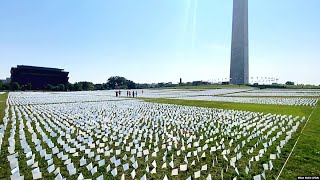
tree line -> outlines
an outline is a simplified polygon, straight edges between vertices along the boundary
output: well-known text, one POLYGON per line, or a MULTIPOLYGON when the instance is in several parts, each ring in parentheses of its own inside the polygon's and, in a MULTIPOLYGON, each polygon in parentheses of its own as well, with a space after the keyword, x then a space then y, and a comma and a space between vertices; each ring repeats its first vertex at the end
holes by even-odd
POLYGON ((99 84, 95 84, 91 82, 86 81, 82 81, 73 83, 61 84, 56 85, 48 84, 42 88, 40 89, 35 89, 32 87, 32 83, 22 84, 20 84, 17 82, 6 83, 0 82, 0 90, 8 90, 15 91, 21 90, 23 91, 28 90, 32 90, 53 91, 85 91, 102 90, 123 89, 144 89, 149 88, 152 86, 148 84, 139 84, 120 76, 113 76, 108 79, 106 83, 99 84))

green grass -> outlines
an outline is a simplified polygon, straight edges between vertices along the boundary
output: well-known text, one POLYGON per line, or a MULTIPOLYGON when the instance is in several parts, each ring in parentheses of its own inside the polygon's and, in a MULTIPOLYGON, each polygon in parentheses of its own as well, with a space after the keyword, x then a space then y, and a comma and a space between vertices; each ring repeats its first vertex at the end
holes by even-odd
MULTIPOLYGON (((280 179, 296 179, 297 176, 319 176, 320 174, 320 115, 320 104, 318 101, 318 105, 306 125, 305 129, 301 132, 303 124, 299 127, 298 131, 289 142, 288 144, 289 148, 286 148, 284 153, 286 157, 281 158, 284 163, 289 154, 289 151, 293 146, 300 134, 299 140, 293 152, 280 177, 280 179)), ((192 106, 215 108, 241 110, 248 111, 269 113, 280 114, 284 114, 303 117, 304 115, 307 119, 312 112, 314 108, 310 107, 302 106, 294 106, 274 105, 252 104, 221 102, 208 101, 190 100, 162 99, 140 98, 147 102, 151 102, 192 106)), ((275 171, 277 171, 280 172, 279 169, 275 171)))
MULTIPOLYGON (((319 98, 319 96, 239 96, 223 95, 216 95, 214 96, 229 97, 234 97, 249 98, 319 98)), ((233 94, 235 94, 234 92, 233 94)))
MULTIPOLYGON (((169 87, 165 87, 162 89, 219 89, 224 88, 222 89, 231 88, 236 88, 234 89, 243 88, 254 88, 254 86, 240 85, 241 86, 237 85, 188 85, 182 86, 176 85, 178 86, 169 87)), ((259 86, 264 86, 268 88, 275 88, 292 89, 320 89, 320 86, 310 85, 261 85, 259 86), (283 88, 284 87, 286 88, 283 88)))
MULTIPOLYGON (((282 173, 280 179, 296 179, 296 176, 301 175, 320 175, 320 116, 320 105, 319 103, 301 135, 297 145, 282 173)), ((278 114, 284 114, 296 116, 306 116, 306 118, 310 115, 313 110, 313 107, 297 106, 269 105, 259 104, 248 104, 240 103, 218 102, 210 101, 188 100, 164 99, 143 98, 139 98, 149 102, 154 102, 161 103, 203 107, 226 109, 242 110, 246 111, 259 112, 278 114)), ((6 157, 8 153, 7 151, 8 143, 9 131, 11 128, 11 121, 9 121, 3 144, 0 159, 0 179, 7 179, 10 175, 10 166, 6 157)), ((277 165, 275 162, 275 171, 270 174, 269 178, 273 179, 278 175, 279 171, 291 150, 296 139, 297 139, 304 124, 302 124, 297 132, 289 142, 287 146, 283 151, 282 157, 277 165)), ((1 124, 4 114, 5 104, 8 94, 9 93, 7 93, 0 95, 0 120, 1 124)), ((25 165, 27 163, 20 163, 20 171, 27 179, 31 178, 31 174, 27 174, 31 169, 25 165)), ((67 176, 66 168, 61 164, 64 163, 55 157, 55 162, 62 167, 61 170, 63 175, 67 176)), ((25 128, 26 137, 28 142, 34 151, 33 143, 31 143, 31 135, 25 128)), ((16 133, 16 149, 21 156, 22 150, 16 133)), ((169 173, 168 173, 163 170, 158 170, 158 174, 153 177, 163 177, 165 172, 170 177, 169 173)), ((53 178, 53 175, 48 173, 45 169, 40 169, 48 179, 53 178)), ((84 168, 79 168, 84 174, 90 177, 90 173, 84 168)), ((42 164, 47 163, 39 157, 39 153, 36 153, 37 159, 40 159, 39 163, 42 164)), ((138 171, 139 177, 143 175, 144 165, 141 165, 142 169, 138 171)), ((219 174, 221 164, 216 166, 217 172, 214 174, 219 174)), ((19 158, 19 162, 25 160, 23 156, 19 158)), ((76 158, 72 158, 72 161, 77 162, 76 158)), ((17 122, 16 127, 19 128, 18 124, 23 122, 17 122)), ((149 164, 154 159, 150 157, 149 164)), ((104 173, 105 177, 111 173, 104 173)), ((39 125, 44 129, 43 123, 39 125)), ((48 149, 48 147, 44 144, 44 148, 48 149)), ((36 125, 32 124, 34 130, 36 125)), ((74 179, 77 177, 70 177, 70 179, 74 179)), ((100 172, 106 168, 102 169, 99 169, 100 172)), ((183 162, 179 158, 178 161, 183 162)), ((201 167, 196 167, 194 168, 198 169, 201 167)), ((99 174, 95 174, 95 177, 99 174)))
POLYGON ((305 116, 307 117, 312 111, 312 107, 304 106, 299 106, 279 105, 259 104, 245 103, 241 103, 219 102, 212 101, 190 100, 169 99, 159 98, 140 98, 147 102, 152 102, 169 104, 173 104, 190 106, 207 107, 211 108, 228 109, 239 110, 256 112, 260 112, 278 114, 284 114, 288 115, 301 116, 299 117, 305 116))
POLYGON ((286 85, 284 86, 288 89, 320 89, 320 86, 312 85, 286 85))
MULTIPOLYGON (((0 179, 8 179, 10 176, 11 175, 9 162, 8 163, 7 157, 9 154, 8 150, 9 144, 8 139, 10 135, 11 121, 8 121, 7 128, 4 135, 0 153, 0 179)), ((5 114, 6 102, 7 96, 8 98, 8 93, 3 93, 5 94, 0 94, 0 124, 3 124, 3 118, 5 114)))
POLYGON ((8 96, 8 93, 3 93, 5 94, 0 94, 0 124, 4 123, 3 122, 4 112, 6 105, 6 100, 8 96))
POLYGON ((317 108, 316 108, 305 127, 305 128, 301 134, 297 144, 291 156, 280 177, 280 179, 296 179, 297 176, 319 176, 320 174, 320 116, 320 103, 318 102, 317 108))
POLYGON ((194 86, 190 85, 192 86, 183 86, 167 87, 163 88, 166 89, 230 89, 228 88, 233 89, 233 88, 236 89, 240 89, 238 88, 242 89, 242 88, 244 89, 251 88, 251 87, 244 85, 200 85, 194 86))

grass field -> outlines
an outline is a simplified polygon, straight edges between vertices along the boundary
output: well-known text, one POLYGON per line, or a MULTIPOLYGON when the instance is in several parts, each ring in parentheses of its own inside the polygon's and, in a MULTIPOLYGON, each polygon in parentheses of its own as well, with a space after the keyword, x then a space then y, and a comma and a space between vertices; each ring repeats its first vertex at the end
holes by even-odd
MULTIPOLYGON (((195 86, 191 85, 189 86, 185 85, 187 86, 180 86, 168 87, 164 87, 164 89, 218 89, 233 88, 237 89, 241 88, 245 89, 248 88, 253 88, 252 86, 242 85, 238 86, 240 85, 193 85, 195 86)), ((320 89, 320 86, 308 85, 272 85, 272 88, 281 88, 286 87, 283 89, 320 89)), ((271 85, 261 85, 262 87, 265 86, 267 87, 271 85)))
POLYGON ((140 98, 147 102, 154 102, 159 103, 174 104, 190 106, 207 107, 211 108, 230 109, 247 111, 258 112, 270 113, 277 114, 282 114, 298 116, 302 117, 303 116, 307 116, 313 111, 312 107, 302 106, 296 107, 298 106, 279 105, 257 104, 234 103, 224 102, 207 101, 195 100, 187 100, 171 99, 157 98, 159 99, 151 98, 140 98))
POLYGON ((320 174, 320 116, 320 104, 319 101, 316 108, 305 127, 305 128, 301 133, 300 137, 296 146, 284 169, 284 170, 279 179, 294 179, 298 176, 319 176, 320 174))
POLYGON ((6 106, 6 100, 8 96, 8 93, 3 93, 5 94, 0 94, 0 123, 1 125, 3 120, 4 114, 4 110, 6 106))
MULTIPOLYGON (((320 109, 319 102, 315 109, 311 107, 297 106, 270 105, 258 104, 229 103, 223 102, 204 101, 190 100, 162 99, 142 98, 145 102, 151 102, 171 104, 175 104, 189 106, 194 106, 216 108, 241 110, 248 111, 269 113, 280 114, 284 114, 298 116, 302 116, 309 117, 313 110, 314 111, 303 131, 302 128, 304 124, 300 126, 298 132, 301 132, 296 134, 292 141, 289 142, 289 146, 293 147, 295 142, 298 138, 300 136, 299 140, 279 179, 296 179, 297 176, 319 176, 320 174, 320 130, 320 109)), ((287 156, 290 153, 286 152, 287 156)))
POLYGON ((250 98, 320 98, 317 96, 238 96, 222 95, 217 95, 215 96, 230 97, 235 97, 250 98))
MULTIPOLYGON (((7 173, 10 173, 10 166, 7 160, 7 157, 8 153, 7 148, 9 145, 8 141, 9 133, 10 133, 9 131, 5 131, 5 132, 2 145, 1 147, 0 160, 0 179, 8 179, 10 174, 7 173)), ((3 124, 3 120, 5 113, 6 104, 6 100, 8 96, 8 93, 3 93, 5 94, 0 94, 0 124, 3 124)), ((8 127, 10 122, 9 120, 8 127)))
MULTIPOLYGON (((320 112, 319 101, 317 107, 315 108, 307 106, 293 106, 275 105, 255 104, 233 103, 208 101, 188 100, 144 98, 140 98, 147 102, 152 102, 170 104, 175 104, 187 106, 193 106, 215 108, 240 110, 245 111, 260 112, 276 114, 284 114, 309 118, 307 117, 312 113, 309 120, 304 129, 303 128, 305 123, 299 126, 298 133, 295 133, 284 149, 281 156, 281 163, 275 164, 275 170, 268 179, 273 179, 278 176, 281 168, 289 155, 289 154, 297 139, 299 139, 295 148, 279 179, 296 179, 296 176, 306 175, 304 176, 320 175, 320 135, 319 137, 320 129, 320 112)), ((0 179, 8 179, 10 176, 10 166, 7 160, 9 143, 8 142, 8 138, 10 135, 11 120, 8 123, 0 156, 0 179)), ((19 158, 23 163, 20 164, 20 172, 25 175, 25 179, 29 179, 33 177, 30 173, 32 169, 26 165, 24 155, 19 158)), ((9 93, 0 94, 0 121, 2 124, 4 114, 5 104, 8 94, 9 93)), ((54 161, 61 167, 62 174, 66 176, 67 172, 62 161, 55 157, 54 161)), ((21 154, 24 152, 20 145, 18 133, 15 135, 16 143, 16 150, 21 154)), ((30 134, 27 133, 27 141, 32 145, 30 134)), ((47 178, 51 179, 55 177, 50 174, 46 173, 47 178)), ((38 164, 45 164, 47 162, 41 159, 38 164)), ((42 169, 40 165, 41 172, 46 172, 46 169, 42 169)), ((19 128, 19 121, 17 121, 16 127, 19 128)), ((44 143, 44 148, 49 148, 45 145, 44 143)), ((81 168, 78 170, 82 170, 85 168, 81 168)), ((32 144, 33 150, 35 148, 32 144)))
POLYGON ((320 89, 320 84, 319 86, 311 85, 286 85, 286 88, 289 89, 320 89))
POLYGON ((236 89, 242 89, 242 88, 244 89, 251 88, 251 87, 244 85, 200 85, 196 86, 183 86, 167 87, 163 88, 166 89, 227 89, 231 88, 236 89))

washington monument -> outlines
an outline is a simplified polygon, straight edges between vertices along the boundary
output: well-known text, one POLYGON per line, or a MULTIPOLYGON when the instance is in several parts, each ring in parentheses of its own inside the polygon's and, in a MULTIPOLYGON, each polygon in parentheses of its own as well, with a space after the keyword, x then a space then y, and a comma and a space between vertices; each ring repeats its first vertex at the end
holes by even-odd
POLYGON ((249 77, 248 60, 248 0, 233 0, 233 11, 232 32, 232 36, 231 55, 230 78, 230 84, 248 84, 249 77))

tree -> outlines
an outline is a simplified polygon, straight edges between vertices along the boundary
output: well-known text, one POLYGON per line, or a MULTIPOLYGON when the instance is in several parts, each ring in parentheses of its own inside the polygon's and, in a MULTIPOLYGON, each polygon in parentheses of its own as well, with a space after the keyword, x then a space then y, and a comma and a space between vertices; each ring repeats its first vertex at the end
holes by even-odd
POLYGON ((73 91, 74 89, 74 85, 72 83, 68 83, 67 86, 67 90, 69 91, 73 91))
POLYGON ((54 90, 54 86, 50 84, 48 84, 46 88, 46 89, 50 91, 54 90))
POLYGON ((120 87, 124 85, 126 85, 126 80, 127 82, 126 78, 118 76, 113 76, 109 78, 107 82, 108 86, 110 89, 114 89, 120 87))
POLYGON ((94 90, 94 84, 91 82, 83 81, 85 82, 80 82, 82 85, 82 89, 86 91, 89 91, 94 90))
POLYGON ((65 89, 65 88, 64 84, 59 84, 58 87, 58 91, 64 91, 65 89))
POLYGON ((2 89, 5 90, 10 90, 10 84, 9 83, 5 83, 5 85, 4 83, 2 89))
POLYGON ((136 85, 133 81, 129 80, 127 80, 126 83, 128 88, 131 89, 136 89, 136 85))
POLYGON ((129 89, 136 89, 136 83, 132 82, 134 81, 128 80, 126 81, 128 82, 126 82, 129 89))
POLYGON ((88 90, 91 91, 95 90, 94 85, 92 82, 88 82, 88 90))
POLYGON ((103 84, 95 84, 94 87, 95 90, 104 90, 103 84))
POLYGON ((164 87, 166 85, 162 82, 160 83, 159 83, 155 86, 158 87, 164 87))
POLYGON ((288 81, 284 84, 289 85, 294 85, 294 82, 288 81))
POLYGON ((12 87, 12 89, 13 91, 20 90, 20 86, 18 82, 13 82, 12 87))
POLYGON ((147 84, 136 84, 136 88, 139 89, 145 89, 149 88, 149 85, 147 84))
POLYGON ((82 85, 82 84, 78 82, 74 84, 74 90, 77 91, 82 91, 83 90, 82 85))
POLYGON ((0 83, 0 90, 3 90, 3 84, 1 80, 0 83))
POLYGON ((110 89, 109 85, 106 83, 101 84, 103 85, 103 89, 105 90, 110 89))
POLYGON ((26 84, 26 88, 27 90, 31 90, 32 88, 32 84, 30 82, 26 84))

